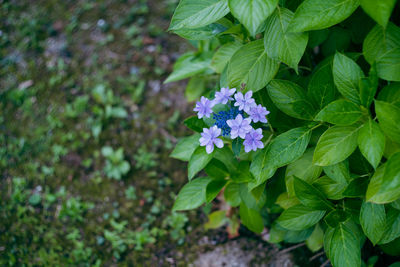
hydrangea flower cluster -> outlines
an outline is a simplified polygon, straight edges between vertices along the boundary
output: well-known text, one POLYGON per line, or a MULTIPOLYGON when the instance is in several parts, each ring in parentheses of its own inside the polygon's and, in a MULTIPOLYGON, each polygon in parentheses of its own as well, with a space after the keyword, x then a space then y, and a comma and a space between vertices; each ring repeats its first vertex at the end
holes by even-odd
POLYGON ((200 140, 200 145, 206 147, 206 152, 210 154, 214 149, 214 145, 219 148, 223 147, 223 141, 219 137, 224 136, 233 139, 239 138, 244 139, 243 143, 245 152, 255 151, 264 147, 261 140, 263 137, 261 128, 254 129, 252 123, 267 123, 266 115, 270 112, 261 105, 257 105, 254 99, 252 98, 253 92, 249 91, 244 94, 240 92, 236 92, 236 88, 221 88, 221 91, 215 93, 215 97, 212 101, 203 96, 201 98, 194 109, 197 113, 198 119, 207 118, 211 118, 215 120, 214 125, 208 129, 204 127, 200 140), (226 111, 213 112, 213 107, 218 104, 228 105, 226 111))

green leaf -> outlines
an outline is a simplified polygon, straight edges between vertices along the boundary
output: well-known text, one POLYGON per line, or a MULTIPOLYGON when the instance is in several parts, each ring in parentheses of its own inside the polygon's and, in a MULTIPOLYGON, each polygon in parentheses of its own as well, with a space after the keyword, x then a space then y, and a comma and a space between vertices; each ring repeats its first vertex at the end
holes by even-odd
POLYGON ((167 78, 164 82, 165 83, 173 82, 187 78, 203 72, 208 69, 210 65, 211 59, 207 57, 195 57, 192 53, 188 53, 183 55, 178 59, 174 65, 174 70, 167 78))
POLYGON ((239 206, 240 202, 241 204, 241 199, 239 193, 239 184, 235 183, 229 183, 226 187, 224 191, 224 197, 226 201, 230 206, 235 207, 239 206))
POLYGON ((285 179, 287 191, 290 196, 294 196, 293 181, 293 175, 311 184, 319 177, 322 171, 322 168, 313 164, 312 161, 314 150, 315 149, 309 148, 299 159, 289 164, 286 169, 285 179))
POLYGON ((229 11, 227 0, 204 0, 200 1, 194 0, 181 0, 174 13, 168 30, 175 30, 185 28, 190 29, 199 28, 205 26, 214 22, 225 16, 229 11))
POLYGON ((400 152, 397 152, 390 157, 387 162, 377 169, 370 182, 368 188, 366 197, 368 201, 379 204, 389 203, 394 201, 400 198, 400 152))
POLYGON ((375 71, 375 74, 376 82, 372 82, 372 81, 371 77, 367 78, 364 78, 360 79, 359 83, 360 93, 360 97, 361 103, 364 107, 369 108, 374 99, 378 86, 377 75, 375 71))
POLYGON ((308 95, 313 101, 317 106, 319 110, 323 108, 328 104, 336 99, 336 89, 334 83, 332 71, 332 66, 333 62, 331 59, 323 62, 319 65, 311 77, 311 79, 308 85, 308 95))
POLYGON ((294 15, 290 10, 283 8, 277 8, 275 12, 268 18, 264 35, 264 45, 267 53, 271 58, 276 59, 285 63, 298 72, 298 65, 307 45, 308 39, 308 34, 303 32, 299 33, 293 33, 287 32, 287 28, 294 15))
POLYGON ((183 38, 190 40, 207 40, 212 38, 224 32, 229 29, 232 25, 232 23, 227 19, 223 18, 213 23, 199 28, 191 29, 183 28, 176 30, 174 30, 174 33, 182 37, 183 38))
POLYGON ((262 23, 268 18, 275 9, 278 3, 278 0, 251 0, 247 1, 237 0, 228 0, 230 9, 232 14, 246 27, 252 36, 255 36, 262 23))
POLYGON ((268 242, 273 243, 279 243, 283 241, 287 230, 283 228, 276 223, 273 223, 270 229, 268 242))
POLYGON ((308 100, 304 91, 300 86, 293 82, 285 80, 272 80, 267 87, 268 93, 270 97, 276 106, 282 111, 288 115, 295 118, 307 120, 312 120, 315 114, 315 110, 312 104, 308 100))
POLYGON ((202 76, 195 76, 191 78, 190 78, 185 91, 185 96, 188 102, 190 102, 195 101, 195 100, 200 98, 200 97, 203 93, 205 89, 205 78, 202 76))
POLYGON ((250 170, 256 179, 256 186, 263 183, 268 179, 272 177, 276 169, 292 162, 301 157, 305 151, 311 137, 311 130, 306 127, 301 127, 299 128, 295 128, 284 133, 275 138, 267 147, 259 152, 251 164, 250 170))
POLYGON ((258 211, 249 208, 244 204, 246 203, 241 203, 240 206, 239 215, 240 213, 241 222, 250 230, 256 233, 260 233, 263 231, 264 227, 263 220, 258 211))
POLYGON ((311 209, 302 205, 298 205, 291 207, 284 211, 277 220, 277 222, 281 226, 287 229, 292 230, 303 230, 308 228, 316 224, 321 220, 325 213, 325 211, 311 209))
POLYGON ((285 193, 280 194, 277 199, 275 203, 282 207, 283 209, 287 209, 291 207, 296 205, 301 204, 297 198, 295 197, 291 197, 287 194, 289 193, 283 192, 285 193))
POLYGON ((396 82, 394 82, 384 87, 380 92, 378 96, 377 100, 379 100, 393 104, 400 108, 400 83, 396 82))
POLYGON ((360 0, 361 4, 361 6, 365 12, 379 24, 384 27, 386 27, 396 2, 396 0, 378 0, 380 1, 372 0, 360 0))
POLYGON ((361 118, 363 114, 360 108, 360 106, 344 99, 340 99, 330 103, 324 108, 316 115, 314 120, 319 121, 328 122, 333 124, 345 126, 347 125, 351 125, 356 122, 361 118))
POLYGON ((225 44, 218 49, 215 53, 212 59, 211 63, 211 67, 218 73, 222 73, 234 53, 243 45, 237 42, 231 42, 226 44, 225 44))
POLYGON ((368 63, 372 65, 374 61, 380 58, 382 54, 393 49, 400 47, 400 27, 397 27, 394 23, 389 22, 386 29, 379 25, 376 25, 368 34, 365 39, 363 43, 363 52, 364 56, 368 63))
POLYGON ((265 185, 260 185, 262 188, 261 194, 257 199, 254 194, 248 190, 248 187, 246 183, 241 183, 239 189, 239 194, 242 201, 248 208, 255 210, 259 212, 264 205, 266 200, 265 187, 265 185))
POLYGON ((398 46, 398 47, 387 51, 379 56, 376 61, 376 65, 377 71, 379 77, 385 80, 392 81, 400 81, 400 46, 398 46))
POLYGON ((311 236, 312 232, 313 234, 314 227, 310 227, 304 230, 298 231, 287 230, 284 237, 284 241, 288 243, 299 243, 304 241, 311 236))
POLYGON ((330 178, 338 183, 345 184, 346 184, 351 180, 349 168, 349 162, 346 160, 336 164, 328 166, 323 167, 323 169, 326 175, 330 178))
POLYGON ((314 182, 313 185, 317 188, 322 192, 323 192, 325 196, 329 199, 338 200, 343 198, 344 197, 342 194, 345 189, 346 189, 347 185, 348 184, 342 183, 338 183, 333 180, 327 176, 323 176, 314 182))
POLYGON ((210 182, 209 183, 206 188, 206 202, 209 203, 218 195, 227 182, 227 180, 215 179, 217 180, 213 180, 210 182))
POLYGON ((328 242, 324 242, 326 252, 329 251, 329 257, 331 261, 333 266, 338 267, 357 267, 361 266, 361 251, 359 239, 354 231, 344 223, 340 223, 337 227, 333 228, 328 228, 329 234, 326 234, 328 238, 328 242))
POLYGON ((208 128, 208 125, 202 120, 197 118, 199 117, 196 116, 192 116, 184 120, 184 125, 190 129, 197 132, 203 132, 203 128, 208 128))
POLYGON ((292 129, 280 135, 273 140, 268 147, 268 151, 266 154, 265 165, 269 166, 273 166, 277 168, 281 167, 288 164, 301 157, 304 153, 310 140, 311 136, 311 130, 307 127, 301 127, 292 129))
POLYGON ((366 177, 359 177, 352 180, 351 181, 344 192, 341 194, 345 197, 354 198, 360 197, 364 197, 366 193, 369 181, 366 177))
POLYGON ((243 142, 244 141, 240 138, 236 138, 236 139, 232 141, 232 149, 235 156, 238 157, 240 154, 241 149, 243 142))
POLYGON ((248 182, 254 179, 251 174, 250 171, 250 162, 246 161, 240 161, 238 164, 238 166, 237 171, 232 171, 231 169, 231 178, 234 182, 239 183, 248 182))
POLYGON ((243 83, 246 84, 246 88, 248 88, 254 92, 263 88, 276 74, 279 68, 279 63, 275 60, 269 58, 264 48, 263 40, 257 40, 244 45, 235 52, 228 64, 228 68, 227 72, 229 85, 231 88, 235 87, 240 88, 243 83))
POLYGON ((312 185, 303 180, 296 177, 294 177, 294 189, 296 196, 303 205, 310 208, 322 210, 329 209, 333 209, 333 205, 328 201, 326 199, 323 193, 321 192, 316 188, 312 185))
POLYGON ((342 95, 357 104, 360 104, 359 89, 359 80, 364 77, 363 71, 361 69, 353 60, 346 56, 340 53, 336 53, 334 57, 333 66, 333 75, 335 84, 342 95))
POLYGON ((313 160, 315 165, 322 166, 327 166, 332 165, 338 163, 342 161, 351 155, 357 146, 357 140, 359 127, 353 126, 333 126, 323 133, 318 142, 315 150, 313 160))
POLYGON ((376 169, 380 162, 384 152, 385 144, 385 137, 378 124, 371 119, 369 119, 361 128, 358 135, 358 145, 362 154, 375 169, 376 169))
POLYGON ((348 218, 349 220, 349 214, 348 214, 342 210, 338 209, 330 212, 324 219, 326 223, 329 227, 335 228, 336 227, 341 223, 345 222, 348 218))
POLYGON ((208 164, 211 160, 213 156, 213 154, 208 154, 205 149, 205 147, 198 147, 193 153, 189 161, 188 166, 188 176, 189 180, 193 179, 194 176, 208 164))
POLYGON ((224 147, 220 149, 216 149, 214 153, 214 158, 215 158, 222 162, 227 168, 230 172, 231 173, 232 173, 236 172, 237 168, 238 162, 234 156, 231 149, 229 147, 225 146, 224 147))
POLYGON ((226 167, 222 162, 217 159, 213 158, 207 165, 204 169, 208 176, 209 176, 215 179, 220 179, 220 180, 224 179, 229 176, 229 173, 226 167))
POLYGON ((202 177, 193 180, 186 184, 180 191, 178 195, 173 207, 173 211, 184 210, 194 209, 205 203, 206 199, 206 188, 208 184, 212 179, 208 177, 202 177))
POLYGON ((365 234, 371 241, 374 245, 378 243, 382 236, 384 232, 386 224, 386 216, 385 209, 384 205, 381 205, 368 202, 363 202, 360 212, 360 223, 363 230, 365 234))
POLYGON ((297 9, 289 27, 289 31, 298 32, 308 31, 313 30, 318 30, 330 27, 344 20, 352 14, 356 9, 359 5, 359 0, 326 0, 322 1, 318 0, 305 0, 297 9))
POLYGON ((400 236, 400 211, 390 207, 387 210, 386 220, 386 224, 383 233, 382 238, 379 240, 378 244, 385 244, 390 242, 394 240, 400 236))
POLYGON ((400 143, 400 123, 399 125, 400 117, 400 108, 393 104, 381 101, 375 101, 375 109, 379 124, 380 127, 385 134, 395 142, 400 143))
POLYGON ((324 233, 318 223, 315 228, 310 237, 307 238, 306 243, 307 247, 313 252, 317 252, 319 250, 323 247, 323 241, 324 233))
POLYGON ((219 211, 215 211, 208 215, 208 222, 204 224, 205 229, 216 229, 221 227, 227 223, 228 222, 228 218, 226 216, 226 210, 217 210, 219 211))
POLYGON ((199 142, 200 134, 194 134, 194 135, 180 139, 176 146, 170 155, 170 157, 184 161, 189 161, 189 160, 193 153, 199 145, 199 142))

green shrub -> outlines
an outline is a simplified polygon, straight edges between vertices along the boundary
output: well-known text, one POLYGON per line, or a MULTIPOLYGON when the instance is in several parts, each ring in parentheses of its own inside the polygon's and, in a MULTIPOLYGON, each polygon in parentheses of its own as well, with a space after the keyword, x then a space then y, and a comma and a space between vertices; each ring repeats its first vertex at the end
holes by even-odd
MULTIPOLYGON (((394 0, 377 1, 373 0, 256 0, 252 1, 232 0, 181 0, 173 15, 169 30, 190 41, 198 49, 181 56, 174 65, 174 69, 165 82, 171 82, 189 78, 186 94, 189 102, 203 95, 212 98, 219 88, 233 88, 244 93, 252 90, 255 102, 269 109, 268 124, 254 124, 262 130, 264 148, 246 153, 242 148, 241 138, 222 138, 225 146, 208 153, 199 142, 200 134, 204 129, 219 123, 212 118, 190 117, 183 123, 197 133, 179 141, 171 156, 188 162, 189 183, 181 189, 174 206, 174 211, 193 209, 210 202, 223 190, 226 203, 237 208, 242 224, 254 232, 261 233, 266 224, 270 230, 270 242, 305 242, 311 250, 316 251, 323 247, 333 266, 362 266, 361 251, 367 239, 375 246, 388 247, 400 237, 400 57, 400 5, 394 0), (198 173, 204 170, 206 176, 198 173)), ((216 104, 213 108, 214 115, 224 109, 216 104)))

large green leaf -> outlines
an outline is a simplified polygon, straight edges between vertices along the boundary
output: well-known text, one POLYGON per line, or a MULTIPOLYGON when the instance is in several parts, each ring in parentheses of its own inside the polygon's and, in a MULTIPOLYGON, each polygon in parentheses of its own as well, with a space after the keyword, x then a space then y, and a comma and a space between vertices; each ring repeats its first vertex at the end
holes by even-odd
POLYGON ((228 63, 232 56, 232 55, 243 45, 237 42, 231 42, 226 44, 225 44, 218 49, 215 53, 212 59, 211 66, 217 73, 222 73, 222 72, 228 63))
POLYGON ((200 134, 194 134, 194 135, 187 137, 185 137, 180 140, 179 141, 174 149, 170 155, 170 157, 178 159, 184 161, 189 161, 193 153, 199 145, 199 142, 200 134))
POLYGON ((352 102, 342 99, 330 103, 324 108, 316 115, 314 120, 319 121, 328 122, 333 124, 340 125, 344 126, 353 124, 361 118, 363 114, 359 105, 355 104, 352 102))
POLYGON ((344 222, 349 219, 349 214, 344 211, 340 209, 336 209, 334 210, 333 210, 325 216, 324 220, 328 226, 334 228, 338 226, 339 224, 344 222))
POLYGON ((314 117, 315 110, 312 104, 308 100, 306 96, 305 92, 300 86, 293 82, 285 80, 272 80, 267 87, 268 93, 270 97, 276 106, 282 111, 290 116, 300 119, 310 120, 314 117))
POLYGON ((347 186, 347 183, 338 183, 332 179, 327 176, 322 176, 322 177, 316 180, 313 184, 314 186, 324 193, 325 196, 329 199, 338 200, 343 198, 343 194, 342 194, 345 190, 347 186))
POLYGON ((376 61, 376 66, 378 74, 379 77, 385 80, 392 81, 400 81, 400 46, 399 46, 395 48, 387 51, 379 56, 376 61))
POLYGON ((323 29, 334 25, 344 20, 352 14, 356 9, 359 5, 359 0, 326 0, 322 1, 318 0, 305 0, 297 9, 295 13, 294 17, 289 27, 289 31, 298 32, 323 29))
POLYGON ((361 4, 361 6, 366 13, 382 26, 386 27, 387 24, 396 2, 396 0, 360 0, 361 4))
POLYGON ((379 126, 376 122, 371 119, 369 119, 361 128, 358 135, 358 145, 362 154, 375 169, 376 169, 380 162, 384 152, 385 142, 385 137, 379 126))
POLYGON ((321 109, 331 102, 335 100, 336 96, 336 89, 334 83, 332 69, 332 65, 333 63, 332 58, 321 63, 317 68, 311 77, 311 79, 308 85, 308 95, 315 104, 317 105, 318 109, 321 109))
POLYGON ((238 0, 228 0, 229 6, 231 12, 248 30, 252 36, 255 36, 259 29, 261 25, 271 14, 275 9, 278 3, 278 0, 250 0, 246 1, 238 0))
POLYGON ((387 210, 386 220, 386 224, 383 235, 378 244, 384 244, 388 243, 392 241, 400 236, 400 211, 390 207, 387 210))
POLYGON ((306 149, 311 137, 311 130, 306 127, 302 127, 298 128, 295 128, 284 133, 275 138, 267 147, 258 154, 251 164, 250 170, 256 179, 254 187, 264 182, 268 179, 272 177, 276 169, 294 161, 301 157, 306 149))
POLYGON ((172 82, 184 79, 206 71, 210 67, 211 58, 207 57, 208 56, 202 57, 197 57, 191 53, 186 54, 181 56, 178 60, 174 65, 174 69, 172 73, 168 76, 164 83, 172 82))
POLYGON ((308 34, 303 32, 299 33, 293 33, 287 32, 287 28, 293 17, 293 12, 284 8, 277 8, 275 12, 268 18, 264 35, 264 42, 265 48, 269 56, 285 63, 297 71, 298 69, 298 65, 307 45, 308 38, 308 34))
POLYGON ((191 29, 198 28, 205 26, 214 22, 225 16, 229 11, 227 0, 204 0, 200 1, 196 0, 181 0, 174 13, 168 30, 176 30, 180 29, 185 28, 191 29))
POLYGON ((400 108, 400 83, 398 82, 394 82, 384 87, 380 92, 377 99, 378 100, 390 103, 395 105, 400 108))
POLYGON ((189 180, 190 180, 212 160, 213 154, 208 154, 205 149, 205 147, 198 147, 192 154, 188 164, 188 174, 189 180))
POLYGON ((206 199, 206 188, 208 184, 212 179, 208 177, 202 177, 193 180, 186 184, 180 191, 178 195, 173 207, 173 211, 184 210, 194 209, 205 203, 206 199))
POLYGON ((319 250, 323 247, 323 241, 324 233, 319 224, 317 224, 314 230, 310 236, 310 237, 307 238, 306 243, 307 247, 313 252, 317 252, 319 250))
POLYGON ((176 34, 183 38, 190 40, 206 40, 210 39, 223 32, 224 32, 229 29, 231 25, 230 21, 224 18, 223 18, 214 23, 198 28, 193 29, 183 28, 182 28, 172 31, 176 34))
POLYGON ((286 169, 285 179, 287 191, 290 196, 294 196, 293 181, 293 177, 295 176, 299 178, 304 180, 309 183, 313 183, 320 175, 322 171, 322 168, 313 164, 312 161, 314 150, 313 148, 309 148, 299 159, 289 164, 286 169))
POLYGON ((226 187, 224 191, 224 197, 226 201, 230 206, 234 207, 239 206, 239 205, 241 202, 241 200, 239 192, 239 184, 235 183, 229 183, 226 187))
POLYGON ((375 101, 375 109, 379 123, 380 127, 385 134, 395 142, 400 143, 400 108, 393 104, 381 101, 375 101))
POLYGON ((324 243, 325 251, 329 251, 328 256, 332 263, 333 267, 357 267, 361 266, 361 251, 359 239, 357 235, 352 228, 348 227, 346 223, 340 223, 337 227, 333 228, 328 228, 325 235, 327 240, 324 243))
POLYGON ((385 164, 378 168, 372 178, 368 187, 367 193, 366 197, 368 201, 376 203, 381 204, 392 202, 400 198, 400 151, 391 156, 385 164))
POLYGON ((312 209, 308 207, 301 205, 297 205, 292 207, 291 207, 284 211, 277 220, 277 222, 281 226, 287 229, 292 230, 303 230, 308 228, 314 225, 320 221, 324 215, 326 211, 312 209))
POLYGON ((363 202, 360 212, 360 223, 365 234, 371 241, 374 245, 378 243, 382 236, 385 230, 386 224, 386 216, 385 209, 384 205, 376 204, 369 202, 363 202))
POLYGON ((245 203, 241 203, 240 206, 239 214, 240 214, 241 221, 246 227, 252 231, 257 233, 261 233, 264 228, 263 221, 259 211, 254 210, 246 206, 245 203))
POLYGON ((334 57, 333 66, 333 75, 335 84, 342 95, 357 104, 360 104, 359 89, 359 80, 364 77, 363 71, 361 69, 353 60, 346 56, 340 53, 336 53, 334 57))
POLYGON ((314 154, 313 160, 315 165, 322 166, 326 166, 335 164, 342 161, 348 157, 355 150, 357 146, 357 139, 359 127, 353 126, 335 126, 328 129, 320 138, 317 144, 314 154))
POLYGON ((338 183, 345 184, 346 184, 351 180, 349 168, 349 163, 347 159, 343 161, 333 165, 323 167, 323 169, 326 175, 330 178, 338 183))
POLYGON ((363 53, 366 60, 371 64, 378 59, 381 55, 387 51, 400 47, 400 27, 397 27, 394 23, 389 22, 386 29, 379 25, 376 25, 368 34, 365 39, 363 43, 363 53))
POLYGON ((227 182, 227 180, 217 179, 210 181, 206 188, 206 202, 209 203, 218 195, 227 182))
POLYGON ((312 185, 303 180, 296 177, 294 177, 294 189, 296 196, 303 205, 314 209, 322 210, 326 210, 333 209, 333 205, 325 198, 324 194, 312 185))
POLYGON ((206 81, 204 76, 199 76, 201 75, 197 76, 191 77, 186 87, 185 94, 186 100, 189 102, 195 101, 201 97, 205 89, 205 85, 206 81))
POLYGON ((235 52, 228 64, 228 68, 227 73, 229 86, 232 87, 240 88, 243 83, 246 84, 246 87, 254 92, 263 88, 276 74, 279 68, 279 64, 278 61, 271 59, 267 54, 264 48, 263 40, 257 40, 244 45, 235 52))

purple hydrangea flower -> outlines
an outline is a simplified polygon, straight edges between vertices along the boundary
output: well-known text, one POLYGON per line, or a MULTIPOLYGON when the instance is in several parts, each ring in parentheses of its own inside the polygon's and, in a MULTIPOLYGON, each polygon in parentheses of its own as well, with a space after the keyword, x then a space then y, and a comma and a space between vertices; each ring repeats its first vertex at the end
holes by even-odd
POLYGON ((229 120, 226 121, 226 122, 231 129, 231 138, 234 139, 239 136, 240 138, 244 139, 247 133, 251 131, 253 129, 251 125, 250 126, 251 120, 250 118, 245 118, 244 120, 241 114, 238 114, 235 119, 229 120))
POLYGON ((259 147, 260 149, 264 147, 264 144, 260 141, 262 138, 263 137, 261 128, 259 128, 255 130, 253 129, 248 133, 246 134, 245 139, 243 143, 245 147, 245 152, 247 153, 251 151, 252 150, 256 151, 259 147))
POLYGON ((236 89, 237 88, 228 89, 230 88, 221 88, 221 90, 220 91, 215 93, 215 97, 214 102, 216 104, 227 104, 229 100, 233 100, 233 97, 230 97, 235 93, 236 89))
POLYGON ((248 113, 253 122, 255 123, 259 121, 265 123, 267 123, 266 114, 267 116, 270 112, 264 107, 260 104, 259 105, 252 107, 248 113))
POLYGON ((220 129, 216 126, 212 126, 211 128, 207 129, 208 128, 203 128, 203 133, 201 133, 201 137, 202 136, 199 140, 200 142, 200 146, 206 146, 206 152, 209 154, 213 152, 214 148, 214 144, 219 148, 223 148, 223 142, 222 140, 218 138, 221 134, 221 129, 220 129))
POLYGON ((203 96, 202 96, 200 100, 196 104, 196 108, 195 106, 194 111, 196 111, 199 113, 197 114, 199 119, 203 118, 204 116, 208 118, 211 114, 213 112, 212 109, 213 105, 214 107, 214 102, 210 100, 203 96))
POLYGON ((234 105, 239 107, 239 110, 244 110, 246 113, 249 112, 250 108, 256 106, 255 100, 252 97, 253 92, 252 91, 248 91, 244 96, 241 92, 239 92, 234 95, 236 102, 234 105))

